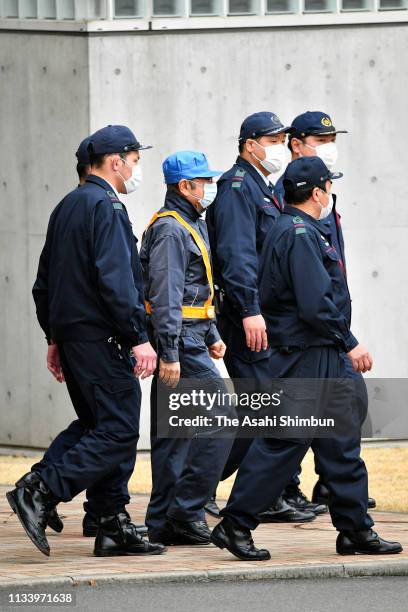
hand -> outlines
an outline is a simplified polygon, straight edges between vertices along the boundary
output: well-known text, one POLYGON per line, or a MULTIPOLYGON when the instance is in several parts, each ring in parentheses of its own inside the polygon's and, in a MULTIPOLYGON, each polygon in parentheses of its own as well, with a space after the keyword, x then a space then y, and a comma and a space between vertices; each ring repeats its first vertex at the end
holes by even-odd
POLYGON ((210 356, 214 359, 220 359, 224 357, 226 350, 226 346, 224 342, 220 339, 220 340, 213 344, 208 347, 209 352, 210 356))
POLYGON ((53 344, 48 346, 47 357, 47 367, 57 381, 61 383, 65 381, 64 375, 62 370, 58 348, 57 344, 53 344))
POLYGON ((363 346, 359 344, 347 354, 352 363, 353 369, 355 371, 363 372, 370 371, 373 365, 373 360, 371 356, 367 350, 363 346))
POLYGON ((159 366, 159 377, 162 382, 169 387, 174 388, 176 387, 179 381, 180 377, 180 362, 166 362, 160 359, 159 366))
POLYGON ((259 352, 261 349, 266 350, 268 346, 268 340, 265 321, 261 314, 243 318, 243 325, 246 337, 247 346, 253 351, 259 352))
POLYGON ((136 364, 134 370, 135 376, 144 379, 152 375, 156 369, 157 363, 157 357, 156 353, 150 343, 151 342, 147 342, 142 344, 132 347, 133 354, 136 360, 136 364))

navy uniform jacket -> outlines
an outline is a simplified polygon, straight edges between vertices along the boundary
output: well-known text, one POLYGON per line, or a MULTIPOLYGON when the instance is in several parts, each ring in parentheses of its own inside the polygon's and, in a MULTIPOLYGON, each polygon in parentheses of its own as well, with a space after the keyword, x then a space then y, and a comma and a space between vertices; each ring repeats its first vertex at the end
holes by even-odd
MULTIPOLYGON (((165 361, 172 362, 179 360, 179 338, 183 325, 192 327, 204 334, 207 346, 212 345, 220 339, 214 320, 204 319, 182 319, 182 306, 202 306, 209 296, 210 288, 207 278, 204 262, 199 249, 189 231, 173 217, 164 217, 156 220, 146 231, 143 237, 140 254, 143 272, 146 300, 150 302, 152 312, 151 322, 160 345, 160 354, 165 361)), ((158 211, 174 210, 199 233, 210 252, 208 236, 205 222, 200 219, 200 215, 188 201, 181 196, 173 193, 166 195, 164 207, 158 211)))
POLYGON ((38 320, 48 339, 59 341, 92 341, 105 339, 112 335, 119 337, 131 347, 147 341, 146 322, 141 268, 135 240, 126 209, 107 182, 90 174, 85 184, 68 194, 56 207, 50 217, 45 244, 41 254, 37 276, 33 289, 33 295, 36 305, 38 320))
MULTIPOLYGON (((341 215, 336 211, 337 197, 334 193, 333 198, 334 204, 332 212, 327 218, 321 221, 331 232, 332 244, 339 255, 344 266, 346 266, 344 241, 341 224, 341 215)), ((284 198, 283 175, 282 175, 275 185, 274 194, 283 209, 285 204, 284 198)))
POLYGON ((344 267, 336 250, 331 242, 331 232, 319 221, 298 209, 287 205, 278 221, 266 238, 261 260, 260 277, 260 296, 262 311, 267 323, 269 341, 271 346, 305 347, 312 346, 335 346, 341 351, 348 352, 359 344, 350 331, 351 306, 344 267))
POLYGON ((215 283, 224 290, 228 299, 241 319, 245 317, 260 314, 258 290, 258 263, 265 237, 281 213, 279 203, 273 199, 272 192, 254 167, 242 158, 238 157, 234 166, 217 181, 217 197, 207 212, 206 218, 213 258, 215 283))

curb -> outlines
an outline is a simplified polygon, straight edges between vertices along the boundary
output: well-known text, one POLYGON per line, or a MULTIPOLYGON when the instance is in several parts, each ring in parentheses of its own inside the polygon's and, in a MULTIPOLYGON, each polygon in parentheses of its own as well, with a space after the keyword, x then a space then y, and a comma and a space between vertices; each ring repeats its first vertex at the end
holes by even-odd
POLYGON ((65 587, 112 585, 119 583, 150 585, 178 583, 183 584, 199 583, 268 580, 317 579, 367 577, 408 576, 408 559, 400 562, 371 562, 365 563, 333 564, 329 565, 319 564, 304 566, 298 565, 257 568, 227 569, 200 571, 181 571, 144 573, 108 574, 52 577, 27 580, 0 581, 0 593, 5 590, 26 588, 46 587, 65 587))

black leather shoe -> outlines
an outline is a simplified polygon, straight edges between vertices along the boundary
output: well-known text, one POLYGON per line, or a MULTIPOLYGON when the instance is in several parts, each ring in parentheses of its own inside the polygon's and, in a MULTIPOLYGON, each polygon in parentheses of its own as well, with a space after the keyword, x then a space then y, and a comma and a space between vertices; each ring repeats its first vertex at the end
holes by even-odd
MULTIPOLYGON (((84 516, 82 524, 84 537, 96 537, 98 528, 97 518, 93 515, 88 512, 86 512, 84 516)), ((147 527, 143 524, 135 524, 136 531, 142 537, 147 535, 147 527)), ((130 520, 130 515, 125 510, 124 512, 130 520)))
MULTIPOLYGON (((319 479, 316 483, 313 490, 312 497, 312 501, 315 503, 324 504, 328 504, 329 495, 329 491, 325 484, 319 479)), ((372 509, 376 507, 376 501, 373 497, 368 497, 368 509, 372 509)))
POLYGON ((171 528, 174 544, 185 544, 189 545, 204 544, 209 544, 211 532, 205 520, 192 522, 180 521, 170 518, 168 522, 171 528))
MULTIPOLYGON (((61 533, 64 526, 62 521, 57 511, 55 506, 49 509, 47 513, 47 525, 56 532, 61 533)), ((36 482, 37 477, 38 479, 38 474, 34 472, 29 472, 20 478, 15 484, 15 488, 29 487, 32 482, 36 482)))
POLYGON ((152 530, 148 530, 148 538, 150 542, 160 543, 166 546, 179 545, 184 545, 190 542, 186 542, 181 538, 177 538, 170 524, 166 523, 165 527, 161 529, 152 530))
POLYGON ((205 545, 209 542, 204 542, 190 537, 180 530, 176 534, 171 524, 168 521, 163 529, 148 530, 148 537, 150 542, 158 542, 166 546, 180 546, 205 545))
POLYGON ((212 530, 210 541, 216 546, 221 549, 225 548, 235 556, 241 560, 250 561, 265 561, 271 558, 269 551, 265 549, 257 549, 254 544, 250 530, 238 526, 226 517, 212 530))
POLYGON ((316 503, 313 501, 311 502, 298 487, 289 487, 285 489, 283 495, 284 499, 289 505, 298 510, 304 512, 312 512, 316 515, 325 514, 328 510, 328 506, 324 503, 316 503))
POLYGON ((261 523, 301 523, 310 522, 316 519, 316 514, 312 512, 300 511, 290 505, 281 497, 279 497, 275 505, 266 511, 259 514, 258 517, 261 523))
POLYGON ((30 486, 18 487, 13 490, 6 493, 7 500, 19 519, 28 536, 37 548, 46 556, 50 556, 50 548, 45 533, 45 529, 47 525, 47 517, 50 507, 54 507, 57 501, 53 496, 45 484, 37 474, 35 479, 33 476, 30 481, 30 486))
POLYGON ((162 544, 150 542, 137 533, 135 525, 129 519, 127 513, 122 513, 114 515, 99 518, 98 531, 95 542, 94 555, 99 557, 122 556, 150 555, 163 553, 167 550, 162 544))
POLYGON ((204 507, 205 512, 206 512, 211 516, 217 518, 219 518, 220 514, 220 510, 216 502, 216 499, 215 494, 214 496, 210 498, 210 499, 204 507))
POLYGON ((371 529, 363 531, 340 531, 337 537, 336 544, 337 553, 341 555, 351 555, 356 553, 367 554, 394 554, 402 552, 403 548, 399 542, 387 541, 378 536, 376 532, 371 529))

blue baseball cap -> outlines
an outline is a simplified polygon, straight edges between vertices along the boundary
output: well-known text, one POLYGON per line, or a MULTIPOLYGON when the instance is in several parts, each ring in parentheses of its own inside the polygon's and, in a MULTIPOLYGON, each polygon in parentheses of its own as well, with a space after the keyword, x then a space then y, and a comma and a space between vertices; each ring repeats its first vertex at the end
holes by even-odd
POLYGON ((89 165, 90 163, 88 150, 88 146, 90 141, 90 137, 88 137, 81 141, 81 142, 75 155, 76 155, 78 164, 85 165, 89 165))
POLYGON ((209 168, 207 158, 203 153, 195 151, 178 151, 165 159, 162 165, 165 183, 168 184, 177 184, 181 179, 209 178, 221 175, 223 171, 211 170, 209 168))
POLYGON ((320 111, 308 111, 297 116, 292 122, 292 130, 291 137, 302 138, 312 135, 327 135, 341 133, 348 133, 344 130, 336 130, 329 115, 320 111))
POLYGON ((240 144, 250 138, 255 138, 267 135, 276 135, 282 133, 288 133, 292 131, 291 126, 284 126, 278 116, 271 112, 258 112, 247 117, 243 122, 240 129, 239 140, 240 144))
POLYGON ((300 157, 289 163, 283 176, 283 184, 285 191, 293 193, 297 191, 324 185, 327 180, 334 180, 342 177, 344 173, 338 172, 331 172, 320 157, 314 156, 308 157, 300 157))
POLYGON ((128 127, 120 125, 109 125, 99 130, 89 137, 89 143, 88 150, 96 154, 124 153, 125 152, 148 149, 153 148, 150 146, 142 146, 132 131, 128 127))

